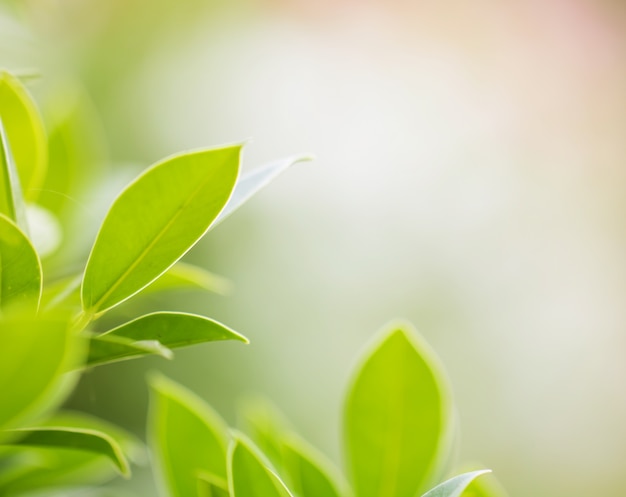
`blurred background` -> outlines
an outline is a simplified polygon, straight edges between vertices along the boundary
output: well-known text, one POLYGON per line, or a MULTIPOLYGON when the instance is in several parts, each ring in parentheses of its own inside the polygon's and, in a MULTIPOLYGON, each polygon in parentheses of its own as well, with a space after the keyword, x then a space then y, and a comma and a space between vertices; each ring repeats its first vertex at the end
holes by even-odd
MULTIPOLYGON (((303 435, 340 462, 340 418, 342 396, 351 367, 363 345, 388 321, 399 316, 411 321, 439 353, 454 386, 462 433, 461 459, 481 462, 494 470, 512 497, 619 495, 626 486, 626 146, 626 5, 610 0, 527 0, 523 2, 412 2, 405 0, 27 0, 2 3, 0 18, 0 64, 9 69, 42 73, 30 86, 48 117, 56 114, 46 106, 48 95, 81 94, 80 114, 88 115, 90 139, 97 156, 83 162, 85 174, 104 166, 112 179, 98 195, 103 206, 135 173, 161 157, 180 150, 252 139, 245 151, 244 169, 299 152, 315 153, 316 162, 295 166, 194 248, 188 258, 233 281, 232 296, 186 294, 160 303, 163 307, 206 313, 247 335, 253 344, 213 344, 179 351, 174 362, 152 359, 114 365, 86 374, 69 406, 93 412, 143 434, 147 399, 144 372, 157 368, 196 391, 233 423, 238 398, 249 392, 267 395, 281 407, 303 435)), ((150 475, 142 471, 126 486, 152 496, 150 475)), ((88 206, 85 217, 97 216, 98 208, 88 206)), ((88 200, 75 199, 80 211, 88 200)))

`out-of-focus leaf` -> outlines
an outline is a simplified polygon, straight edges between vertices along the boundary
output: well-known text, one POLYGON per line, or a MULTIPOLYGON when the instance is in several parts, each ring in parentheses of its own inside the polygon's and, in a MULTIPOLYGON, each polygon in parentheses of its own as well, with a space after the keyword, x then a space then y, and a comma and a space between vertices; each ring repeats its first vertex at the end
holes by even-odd
POLYGON ((157 312, 145 315, 111 330, 100 336, 104 338, 113 336, 127 338, 138 341, 156 340, 168 348, 178 348, 211 341, 235 340, 248 343, 246 338, 217 321, 199 315, 177 312, 157 312))
POLYGON ((44 127, 38 109, 28 92, 16 77, 5 71, 0 71, 0 118, 4 125, 9 145, 18 173, 25 200, 30 201, 35 200, 45 176, 47 161, 47 143, 44 127))
POLYGON ((114 464, 122 475, 126 477, 130 477, 130 469, 129 464, 119 444, 110 436, 103 432, 85 428, 53 427, 38 427, 13 430, 9 433, 20 437, 9 445, 18 445, 28 447, 39 447, 78 450, 89 452, 108 457, 114 464))
MULTIPOLYGON (((82 362, 83 352, 83 343, 70 329, 68 316, 52 314, 34 317, 28 312, 19 312, 13 309, 3 315, 0 322, 0 390, 2 397, 0 404, 0 429, 17 428, 36 419, 63 401, 71 389, 77 377, 66 373, 75 368, 82 362)), ((0 440, 7 438, 6 434, 0 433, 0 440)))
POLYGON ((103 336, 91 336, 89 339, 89 350, 84 367, 91 367, 131 359, 152 355, 158 355, 167 359, 171 359, 173 355, 172 351, 157 340, 144 340, 138 341, 120 336, 110 335, 103 336))
POLYGON ((267 185, 280 174, 295 163, 312 160, 310 156, 299 156, 280 160, 260 167, 244 175, 238 180, 231 198, 226 206, 215 221, 215 226, 221 222, 249 200, 253 196, 259 191, 267 185))
POLYGON ((367 354, 357 370, 347 395, 344 414, 345 450, 350 479, 357 497, 376 497, 383 495, 398 497, 412 497, 426 488, 438 477, 450 447, 451 423, 451 404, 447 384, 431 351, 407 325, 399 325, 387 329, 367 354))
POLYGON ((0 213, 6 216, 24 229, 26 230, 25 209, 19 177, 2 120, 0 117, 0 213))
POLYGON ((166 494, 171 497, 197 497, 201 488, 198 479, 201 474, 206 481, 208 475, 222 487, 226 489, 226 450, 229 437, 227 427, 222 419, 200 399, 189 391, 163 376, 154 375, 150 378, 151 396, 149 415, 148 440, 156 467, 156 474, 166 494))
POLYGON ((223 485, 228 484, 212 475, 200 472, 198 475, 198 497, 229 497, 229 493, 227 487, 223 485))
POLYGON ((32 244, 23 232, 7 217, 0 215, 0 272, 1 276, 0 287, 0 300, 2 308, 16 304, 27 307, 32 311, 36 310, 39 304, 42 282, 42 272, 40 260, 32 244))
POLYGON ((291 493, 277 475, 270 469, 268 464, 253 446, 251 442, 244 440, 242 436, 236 435, 229 450, 229 486, 232 497, 292 497, 291 493))
POLYGON ((99 231, 85 270, 81 294, 84 311, 89 315, 101 313, 129 298, 155 280, 183 256, 205 233, 227 203, 235 184, 238 173, 241 146, 232 146, 218 149, 205 150, 176 155, 157 164, 141 175, 122 192, 113 203, 99 231))
POLYGON ((105 139, 101 124, 91 101, 84 91, 75 84, 66 82, 55 86, 43 101, 43 109, 48 131, 48 171, 37 203, 64 219, 65 207, 76 209, 76 199, 80 189, 94 180, 94 175, 98 175, 106 157, 105 139))
POLYGON ((149 293, 174 290, 182 290, 187 289, 208 291, 223 295, 230 293, 232 284, 226 279, 210 272, 200 267, 181 262, 178 262, 166 272, 142 291, 141 296, 149 293))
POLYGON ((47 282, 43 289, 40 307, 45 310, 58 308, 63 309, 75 310, 80 308, 80 295, 81 275, 74 275, 58 279, 50 283, 47 282))
POLYGON ((300 438, 293 436, 286 440, 283 446, 285 475, 285 479, 294 493, 300 497, 339 497, 343 494, 338 483, 340 479, 339 473, 325 457, 300 438))
POLYGON ((248 397, 242 400, 239 405, 238 414, 240 423, 245 432, 251 437, 254 442, 269 459, 274 466, 280 471, 284 466, 284 457, 283 446, 285 438, 292 430, 288 422, 282 413, 270 402, 266 398, 256 397, 248 397))
POLYGON ((36 204, 30 204, 26 206, 26 217, 29 230, 29 236, 36 250, 42 259, 56 252, 62 241, 62 229, 58 220, 52 212, 36 204))
POLYGON ((295 434, 281 412, 267 400, 256 397, 249 397, 240 404, 239 417, 245 429, 260 449, 266 455, 293 492, 300 497, 314 497, 320 495, 327 497, 336 497, 344 494, 345 485, 338 471, 321 453, 295 434))
POLYGON ((490 470, 480 470, 456 476, 444 482, 425 493, 422 497, 460 497, 471 482, 479 476, 490 472, 490 470))
MULTIPOLYGON (((60 488, 66 489, 102 483, 112 478, 118 473, 107 456, 80 450, 53 448, 38 448, 22 446, 5 447, 0 457, 16 461, 16 469, 10 473, 0 471, 0 486, 3 496, 12 497, 43 489, 50 490, 60 488)), ((118 427, 96 418, 81 413, 61 412, 54 415, 39 426, 82 428, 104 432, 115 439, 128 459, 139 464, 145 461, 145 450, 136 438, 118 427)))

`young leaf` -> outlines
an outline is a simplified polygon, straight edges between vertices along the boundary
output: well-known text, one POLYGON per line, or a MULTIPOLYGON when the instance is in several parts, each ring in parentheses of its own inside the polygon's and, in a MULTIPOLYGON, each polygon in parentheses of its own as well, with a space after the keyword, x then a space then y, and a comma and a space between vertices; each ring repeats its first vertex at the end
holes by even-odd
POLYGON ((231 443, 228 460, 229 468, 229 486, 232 497, 292 497, 292 495, 277 475, 268 467, 268 463, 264 462, 263 458, 257 451, 250 442, 245 441, 241 436, 237 435, 231 443))
POLYGON ((119 444, 111 437, 103 432, 82 428, 54 427, 38 427, 13 430, 8 434, 17 434, 20 438, 10 444, 13 445, 80 450, 106 456, 113 462, 121 474, 126 477, 130 476, 129 464, 119 444))
POLYGON ((189 391, 163 376, 157 375, 150 378, 151 396, 149 416, 148 438, 160 482, 169 497, 198 497, 200 488, 199 475, 209 475, 225 489, 227 480, 226 469, 226 449, 228 441, 228 430, 223 420, 204 402, 189 391))
POLYGON ((490 470, 480 470, 456 476, 442 483, 424 494, 422 497, 460 497, 473 480, 479 476, 490 472, 490 470))
POLYGON ((231 289, 231 283, 227 280, 200 267, 181 262, 178 262, 156 280, 143 290, 141 294, 144 295, 150 293, 173 290, 189 289, 194 290, 202 290, 212 292, 223 295, 230 293, 231 289))
POLYGON ((285 478, 293 492, 300 497, 339 497, 343 494, 337 482, 340 478, 339 473, 324 456, 315 450, 307 443, 292 435, 283 445, 284 458, 285 478))
POLYGON ((25 209, 22 196, 22 192, 19 178, 2 119, 0 117, 0 213, 6 216, 20 226, 26 229, 25 209))
POLYGON ((126 188, 113 203, 100 229, 88 260, 84 275, 81 294, 84 311, 89 314, 101 313, 120 303, 141 290, 161 275, 185 254, 204 234, 226 204, 234 187, 238 172, 241 146, 232 146, 219 149, 191 152, 168 158, 149 169, 126 188))
POLYGON ((84 367, 91 367, 151 355, 159 355, 167 359, 172 359, 173 353, 169 349, 156 340, 146 340, 138 341, 128 338, 111 335, 104 336, 91 336, 89 340, 89 350, 86 362, 84 367))
MULTIPOLYGON (((42 415, 65 399, 76 377, 64 373, 78 366, 81 362, 83 350, 82 341, 71 332, 67 316, 59 315, 46 315, 35 318, 29 313, 19 313, 13 310, 0 318, 0 365, 0 390, 2 397, 0 404, 0 429, 15 428, 42 415)), ((0 434, 0 440, 7 435, 0 434)))
POLYGON ((366 357, 357 371, 347 395, 344 414, 345 450, 351 481, 357 497, 376 497, 380 496, 413 497, 437 477, 450 444, 450 399, 448 388, 432 353, 408 326, 395 326, 386 331, 366 357))
POLYGON ((199 315, 177 312, 156 312, 148 314, 126 323, 105 333, 100 337, 109 337, 114 336, 128 338, 136 341, 157 340, 167 348, 178 348, 206 342, 228 340, 235 340, 248 343, 246 338, 216 321, 199 315))
POLYGON ((5 71, 0 71, 0 118, 4 125, 9 144, 26 200, 35 200, 45 176, 47 161, 47 145, 44 127, 38 110, 33 100, 17 78, 5 71))
POLYGON ((254 170, 242 176, 236 185, 232 196, 224 209, 215 221, 215 226, 221 222, 249 200, 253 196, 289 167, 296 163, 304 161, 313 160, 309 156, 301 156, 299 157, 292 157, 274 162, 254 170))
POLYGON ((42 286, 42 272, 40 260, 30 241, 14 222, 0 214, 0 300, 1 306, 4 310, 10 305, 17 304, 35 311, 39 304, 42 286))

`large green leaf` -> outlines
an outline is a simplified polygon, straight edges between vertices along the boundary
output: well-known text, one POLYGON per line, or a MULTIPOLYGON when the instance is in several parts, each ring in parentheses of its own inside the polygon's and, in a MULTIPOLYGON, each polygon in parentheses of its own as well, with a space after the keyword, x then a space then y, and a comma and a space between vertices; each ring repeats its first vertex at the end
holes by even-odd
POLYGON ((233 146, 218 149, 197 151, 175 156, 164 160, 149 169, 126 188, 113 203, 99 231, 85 270, 81 292, 84 311, 89 315, 101 313, 125 300, 141 290, 161 275, 188 251, 204 234, 226 204, 234 187, 238 173, 241 146, 233 146))
POLYGON ((8 218, 0 214, 0 299, 1 307, 5 309, 10 305, 17 304, 35 311, 39 304, 42 282, 42 272, 40 260, 32 244, 23 232, 8 218))
POLYGON ((215 222, 216 225, 221 222, 249 200, 253 196, 267 185, 280 174, 295 163, 312 160, 310 156, 299 156, 280 160, 258 168, 250 172, 243 175, 236 184, 233 194, 228 203, 215 222))
POLYGON ((234 439, 229 450, 229 486, 232 497, 292 497, 292 495, 277 475, 269 468, 269 464, 252 444, 238 434, 234 439))
MULTIPOLYGON (((106 454, 102 455, 98 453, 59 447, 43 448, 19 445, 2 448, 1 458, 15 461, 13 471, 0 471, 0 486, 3 497, 13 497, 40 489, 50 490, 60 488, 66 489, 102 483, 110 479, 118 473, 106 454)), ((145 462, 145 452, 140 442, 133 436, 118 427, 99 419, 81 413, 67 412, 58 412, 38 427, 59 427, 88 429, 106 433, 115 440, 130 461, 140 463, 145 462)))
POLYGON ((19 437, 9 445, 18 445, 28 447, 39 447, 78 450, 89 452, 108 457, 114 464, 123 476, 130 476, 129 464, 121 448, 114 438, 103 432, 91 429, 70 427, 56 427, 50 426, 12 430, 8 433, 19 437))
POLYGON ((25 198, 29 200, 35 200, 45 176, 47 161, 47 145, 44 127, 38 110, 33 100, 18 79, 6 71, 0 71, 0 118, 4 125, 9 144, 19 175, 25 198))
POLYGON ((120 336, 110 335, 103 336, 91 336, 89 339, 89 350, 84 367, 90 367, 152 355, 159 355, 170 360, 173 356, 172 351, 156 340, 146 340, 138 341, 120 336))
POLYGON ((345 450, 350 479, 357 497, 413 497, 437 479, 450 447, 451 423, 451 403, 447 385, 433 354, 412 329, 405 325, 389 327, 366 355, 357 371, 347 395, 344 414, 345 450))
POLYGON ((0 213, 6 216, 25 229, 26 227, 25 209, 19 177, 2 120, 0 117, 0 213))
MULTIPOLYGON (((0 318, 0 390, 1 394, 0 411, 0 430, 20 427, 40 416, 60 403, 67 396, 77 377, 66 373, 81 364, 83 349, 82 342, 70 329, 68 317, 63 315, 46 315, 35 318, 28 312, 21 313, 13 310, 0 318)), ((0 439, 8 437, 0 433, 0 439)))
POLYGON ((201 486, 198 480, 200 474, 204 480, 207 474, 222 487, 226 488, 226 450, 228 442, 228 429, 220 417, 200 399, 189 391, 161 375, 150 378, 151 396, 149 415, 148 440, 156 467, 156 474, 169 497, 198 497, 201 486))
POLYGON ((456 476, 444 482, 425 493, 422 497, 461 497, 465 489, 479 476, 490 472, 490 470, 480 470, 456 476))
POLYGON ((157 340, 167 348, 178 348, 206 342, 229 340, 235 340, 248 343, 246 338, 222 324, 204 316, 179 312, 157 312, 145 315, 111 330, 100 336, 114 336, 128 338, 138 341, 151 340, 157 340))

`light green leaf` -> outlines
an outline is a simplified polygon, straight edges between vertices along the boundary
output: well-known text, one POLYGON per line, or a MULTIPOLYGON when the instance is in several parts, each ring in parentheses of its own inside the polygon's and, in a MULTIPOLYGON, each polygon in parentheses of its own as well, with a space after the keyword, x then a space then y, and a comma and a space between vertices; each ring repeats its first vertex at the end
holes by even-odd
MULTIPOLYGON (((70 375, 65 373, 75 368, 81 363, 83 354, 83 343, 70 329, 68 317, 63 315, 45 315, 35 318, 29 313, 19 313, 13 310, 0 318, 0 365, 0 390, 2 397, 0 404, 0 429, 7 429, 19 427, 36 419, 57 405, 66 398, 77 379, 77 375, 70 375)), ((7 436, 0 434, 0 440, 7 436)))
POLYGON ((269 468, 269 464, 252 444, 244 439, 241 435, 236 435, 229 449, 229 486, 232 497, 292 497, 291 493, 277 475, 269 468))
POLYGON ((230 282, 226 279, 210 272, 200 267, 181 262, 178 262, 166 272, 142 291, 141 296, 150 293, 173 290, 183 290, 187 289, 208 291, 223 295, 229 294, 232 286, 230 282))
POLYGON ((119 444, 110 436, 104 432, 83 428, 55 427, 37 427, 11 430, 10 434, 14 434, 21 437, 9 445, 80 450, 106 456, 113 462, 121 474, 126 477, 130 476, 129 464, 119 444))
POLYGON ((280 160, 258 168, 242 176, 238 181, 235 187, 233 194, 228 203, 215 222, 215 226, 221 222, 249 200, 253 196, 267 185, 280 174, 295 163, 312 160, 310 156, 299 156, 280 160))
POLYGON ((474 480, 465 490, 462 494, 462 497, 507 497, 508 494, 496 478, 490 473, 481 478, 474 480))
POLYGON ((158 340, 147 340, 137 341, 133 339, 112 335, 104 336, 91 336, 89 340, 89 350, 86 362, 84 367, 92 367, 105 364, 152 355, 158 355, 167 359, 171 359, 174 356, 170 349, 164 346, 158 340))
POLYGON ((22 196, 22 192, 18 174, 3 123, 0 117, 0 213, 6 216, 24 229, 26 229, 25 207, 22 196))
POLYGON ((269 459, 274 466, 280 471, 284 469, 284 456, 283 447, 285 438, 292 430, 284 415, 268 400, 262 397, 250 396, 240 401, 238 412, 240 423, 245 432, 251 437, 254 442, 269 459))
POLYGON ((84 311, 88 314, 99 314, 122 302, 148 285, 162 274, 184 255, 204 234, 226 204, 234 187, 238 173, 241 146, 232 146, 219 149, 205 150, 178 155, 164 160, 149 169, 126 188, 113 203, 99 231, 85 270, 81 292, 84 311))
POLYGON ((327 458, 299 437, 291 436, 283 444, 285 478, 293 492, 300 497, 339 497, 346 493, 338 483, 341 479, 337 470, 327 458))
MULTIPOLYGON (((40 489, 52 490, 58 488, 66 489, 89 485, 99 484, 111 479, 117 472, 107 456, 98 453, 59 447, 39 448, 21 445, 3 448, 2 457, 9 457, 19 466, 11 473, 0 471, 0 485, 3 497, 13 497, 40 489)), ((146 455, 143 446, 136 438, 118 427, 104 421, 81 413, 61 412, 54 415, 38 427, 82 428, 106 433, 117 442, 128 459, 133 462, 143 463, 146 455)))
POLYGON ((100 336, 105 337, 115 336, 127 338, 138 341, 151 340, 157 340, 168 348, 178 348, 206 342, 229 340, 235 340, 248 343, 246 338, 222 324, 218 322, 200 315, 178 312, 156 312, 138 318, 111 330, 100 336))
POLYGON ((442 483, 424 494, 422 497, 460 497, 473 480, 479 476, 490 472, 490 470, 480 470, 456 476, 442 483))
POLYGON ((1 308, 6 309, 8 305, 16 304, 27 307, 33 311, 38 308, 42 287, 42 272, 40 260, 32 244, 23 232, 8 218, 0 214, 0 272, 1 276, 0 287, 1 308))
POLYGON ((198 480, 201 474, 204 480, 208 474, 223 487, 226 488, 226 449, 229 437, 227 427, 222 419, 213 410, 194 394, 170 380, 160 375, 150 377, 151 396, 149 416, 148 438, 159 481, 169 497, 199 497, 200 486, 198 480))
POLYGON ((35 200, 45 176, 47 161, 47 144, 44 126, 38 110, 31 96, 17 78, 5 71, 0 71, 0 118, 3 122, 11 151, 16 165, 25 199, 30 201, 35 200))
POLYGON ((432 483, 438 477, 450 448, 451 436, 451 402, 447 384, 434 355, 411 328, 406 325, 397 325, 387 329, 367 354, 357 370, 346 398, 344 417, 345 450, 350 479, 357 497, 377 497, 381 496, 412 497, 432 483))

